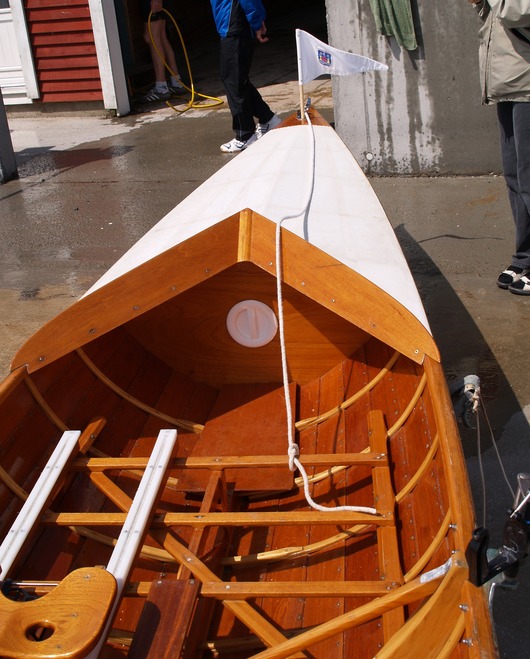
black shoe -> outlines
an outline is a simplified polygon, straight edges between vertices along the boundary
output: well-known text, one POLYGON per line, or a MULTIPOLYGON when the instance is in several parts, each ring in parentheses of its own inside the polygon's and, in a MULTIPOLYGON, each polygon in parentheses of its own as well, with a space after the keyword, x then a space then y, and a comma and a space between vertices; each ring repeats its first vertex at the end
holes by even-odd
POLYGON ((171 93, 169 90, 161 92, 156 89, 154 86, 149 92, 139 98, 141 102, 154 102, 158 101, 167 100, 171 97, 171 93))
POLYGON ((497 286, 503 289, 508 289, 512 285, 518 281, 522 276, 529 271, 517 266, 511 265, 506 268, 499 276, 497 280, 497 286))

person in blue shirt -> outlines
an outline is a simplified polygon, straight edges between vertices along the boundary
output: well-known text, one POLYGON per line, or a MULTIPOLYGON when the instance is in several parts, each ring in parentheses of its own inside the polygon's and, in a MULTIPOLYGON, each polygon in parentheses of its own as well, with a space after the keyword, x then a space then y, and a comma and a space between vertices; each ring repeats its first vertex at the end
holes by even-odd
POLYGON ((265 23, 266 12, 261 0, 210 0, 217 30, 220 36, 220 77, 226 92, 228 104, 232 115, 232 125, 235 135, 233 139, 221 145, 221 151, 233 154, 243 150, 280 123, 281 119, 271 110, 249 78, 255 42, 264 43, 268 41, 265 23))

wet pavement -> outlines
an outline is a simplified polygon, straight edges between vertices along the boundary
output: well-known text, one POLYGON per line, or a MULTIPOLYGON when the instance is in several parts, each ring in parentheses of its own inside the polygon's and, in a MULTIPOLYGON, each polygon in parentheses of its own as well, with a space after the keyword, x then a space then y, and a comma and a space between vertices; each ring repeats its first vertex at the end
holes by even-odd
MULTIPOLYGON (((83 115, 63 117, 8 115, 21 178, 0 186, 0 212, 2 231, 0 246, 0 375, 7 375, 9 361, 28 336, 81 295, 111 264, 172 208, 232 157, 221 153, 218 145, 232 137, 227 106, 190 110, 181 114, 163 104, 136 109, 134 114, 120 119, 83 115)), ((440 347, 449 381, 474 373, 480 376, 487 419, 480 414, 481 452, 477 447, 477 431, 462 428, 462 438, 477 507, 477 518, 481 523, 486 499, 486 521, 492 531, 492 546, 499 546, 506 510, 513 501, 490 439, 490 424, 512 488, 519 471, 530 471, 530 379, 524 375, 530 360, 522 329, 530 319, 530 300, 496 288, 495 276, 509 263, 513 240, 513 229, 503 178, 487 177, 371 179, 394 227, 419 288, 434 335, 440 347)), ((496 590, 494 608, 501 657, 528 657, 530 568, 527 562, 520 572, 520 586, 513 592, 496 590)), ((271 83, 267 61, 257 55, 253 78, 272 107, 284 117, 293 110, 299 96, 293 68, 271 83)), ((332 122, 333 110, 329 80, 312 82, 308 90, 319 110, 332 122)), ((195 89, 205 94, 223 97, 218 82, 199 71, 195 89)))

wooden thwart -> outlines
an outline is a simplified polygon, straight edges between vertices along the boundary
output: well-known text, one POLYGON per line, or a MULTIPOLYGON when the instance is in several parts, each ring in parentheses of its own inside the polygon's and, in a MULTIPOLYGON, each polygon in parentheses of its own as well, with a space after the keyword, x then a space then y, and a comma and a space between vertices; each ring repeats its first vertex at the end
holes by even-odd
MULTIPOLYGON (((266 468, 279 468, 288 466, 288 459, 286 454, 280 455, 252 455, 174 458, 169 465, 173 468, 184 469, 207 469, 211 471, 218 471, 228 469, 246 469, 254 467, 261 469, 266 468)), ((386 453, 366 452, 364 453, 327 454, 314 454, 301 456, 300 461, 304 466, 327 467, 332 467, 338 464, 349 466, 379 466, 388 464, 386 453)), ((73 463, 72 468, 78 470, 100 471, 125 469, 132 470, 145 468, 148 458, 144 457, 118 457, 116 458, 79 458, 73 463)))
POLYGON ((271 581, 269 582, 205 582, 202 586, 201 595, 223 600, 230 599, 238 600, 261 597, 279 597, 283 598, 296 597, 357 597, 382 596, 397 587, 395 583, 384 581, 306 581, 301 582, 285 581, 271 581))
MULTIPOLYGON (((357 524, 371 524, 379 526, 389 526, 395 523, 392 515, 384 516, 372 515, 364 513, 336 511, 328 512, 311 511, 293 512, 267 512, 189 513, 163 513, 154 515, 152 526, 156 528, 176 526, 200 527, 215 526, 273 526, 302 524, 321 525, 338 525, 351 526, 357 524)), ((51 525, 66 526, 86 525, 91 526, 113 526, 122 525, 126 517, 125 513, 56 513, 48 512, 43 519, 44 523, 51 525)))

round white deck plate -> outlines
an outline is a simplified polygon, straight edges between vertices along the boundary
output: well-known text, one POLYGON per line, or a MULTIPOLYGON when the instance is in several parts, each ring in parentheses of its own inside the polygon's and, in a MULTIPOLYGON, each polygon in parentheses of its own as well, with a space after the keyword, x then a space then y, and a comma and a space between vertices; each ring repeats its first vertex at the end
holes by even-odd
POLYGON ((227 328, 230 335, 233 339, 241 345, 248 347, 260 347, 270 342, 276 334, 278 329, 278 324, 276 316, 273 310, 265 304, 256 300, 245 300, 234 305, 227 315, 227 328))

